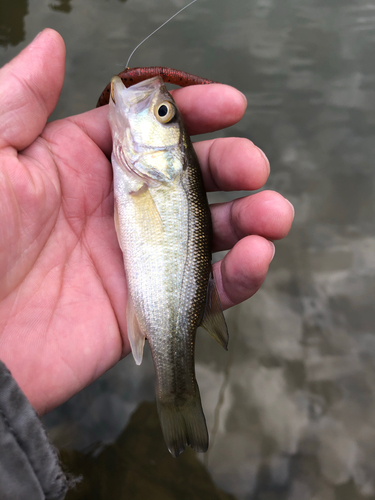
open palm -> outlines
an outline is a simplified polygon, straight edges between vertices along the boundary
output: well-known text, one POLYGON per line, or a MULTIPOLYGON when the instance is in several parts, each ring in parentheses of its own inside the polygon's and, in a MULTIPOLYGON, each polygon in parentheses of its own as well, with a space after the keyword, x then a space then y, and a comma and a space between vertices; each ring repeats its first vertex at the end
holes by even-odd
MULTIPOLYGON (((63 83, 65 51, 61 37, 53 30, 45 30, 17 58, 0 70, 0 355, 35 408, 42 413, 61 403, 99 376, 130 351, 126 331, 126 297, 125 274, 113 222, 112 172, 109 159, 111 143, 106 107, 45 125, 55 106, 63 83)), ((268 239, 282 238, 288 231, 293 217, 291 205, 277 193, 263 192, 212 209, 216 250, 234 247, 224 260, 215 266, 215 275, 224 307, 240 302, 254 293, 263 281, 274 252, 268 239)), ((259 189, 267 179, 269 166, 260 151, 249 140, 223 139, 196 144, 207 189, 259 189)), ((225 86, 214 85, 177 90, 174 95, 192 133, 206 132, 233 124, 240 119, 245 109, 245 101, 236 90, 225 86)))

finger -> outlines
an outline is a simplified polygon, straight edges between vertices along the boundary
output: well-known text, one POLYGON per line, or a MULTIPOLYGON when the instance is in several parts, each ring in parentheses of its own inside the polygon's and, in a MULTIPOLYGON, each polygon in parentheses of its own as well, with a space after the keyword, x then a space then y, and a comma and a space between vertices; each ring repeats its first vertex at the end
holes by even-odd
POLYGON ((236 190, 255 190, 261 188, 266 182, 270 172, 270 167, 269 162, 265 154, 248 139, 240 138, 222 138, 195 143, 194 147, 197 154, 202 171, 205 186, 207 191, 216 191, 221 190, 225 191, 236 190))
POLYGON ((273 258, 274 254, 274 247, 273 243, 259 236, 249 236, 239 241, 229 253, 220 261, 214 264, 213 268, 216 285, 218 290, 223 308, 225 309, 242 302, 250 297, 259 289, 265 278, 268 270, 269 265, 273 258))
MULTIPOLYGON (((226 85, 213 84, 211 85, 199 85, 175 90, 171 92, 177 103, 184 117, 188 130, 190 134, 206 133, 224 128, 237 123, 242 117, 245 111, 247 103, 244 95, 234 88, 226 85)), ((104 106, 70 118, 75 123, 102 149, 108 157, 110 154, 112 145, 109 124, 103 118, 108 116, 108 106, 104 106)), ((208 146, 202 150, 205 154, 208 150, 208 146)))
POLYGON ((65 57, 65 46, 62 38, 55 30, 45 29, 15 58, 0 70, 0 147, 13 146, 18 150, 22 150, 31 144, 42 131, 49 116, 55 107, 59 97, 64 79, 65 57))
POLYGON ((271 191, 264 191, 226 203, 210 205, 213 224, 214 251, 226 250, 232 247, 241 239, 249 235, 259 235, 265 238, 275 240, 280 239, 286 236, 290 230, 294 216, 294 209, 290 202, 277 192, 271 191))
POLYGON ((197 85, 174 90, 171 92, 184 118, 189 135, 213 132, 235 124, 243 117, 247 104, 246 98, 241 92, 234 88, 227 85, 217 84, 211 84, 207 85, 197 85))
POLYGON ((105 154, 109 159, 112 149, 112 139, 108 119, 108 105, 103 106, 75 116, 69 117, 68 120, 74 123, 83 130, 86 135, 90 137, 105 154))

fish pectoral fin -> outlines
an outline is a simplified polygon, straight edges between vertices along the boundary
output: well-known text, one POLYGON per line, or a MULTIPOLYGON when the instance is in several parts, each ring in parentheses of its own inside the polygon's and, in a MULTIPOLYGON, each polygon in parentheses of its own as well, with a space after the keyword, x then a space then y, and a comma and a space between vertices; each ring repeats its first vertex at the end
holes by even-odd
POLYGON ((147 227, 151 224, 154 229, 158 229, 160 231, 164 231, 163 223, 162 219, 154 200, 148 188, 147 184, 143 184, 143 186, 137 191, 130 193, 133 200, 136 204, 138 209, 137 211, 139 219, 139 222, 147 227))
POLYGON ((142 363, 144 345, 145 341, 145 335, 140 327, 136 316, 133 302, 129 293, 128 297, 126 310, 127 318, 127 328, 128 336, 131 347, 132 353, 135 361, 138 366, 142 363))
POLYGON ((220 300, 212 273, 211 273, 207 289, 206 304, 203 318, 200 325, 226 350, 228 349, 228 343, 229 337, 226 322, 224 317, 220 300))

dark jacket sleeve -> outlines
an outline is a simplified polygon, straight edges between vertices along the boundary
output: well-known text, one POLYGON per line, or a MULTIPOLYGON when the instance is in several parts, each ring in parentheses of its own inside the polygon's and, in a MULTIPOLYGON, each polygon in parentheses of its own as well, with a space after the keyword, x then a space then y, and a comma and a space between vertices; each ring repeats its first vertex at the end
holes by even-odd
POLYGON ((68 481, 61 469, 56 451, 48 440, 45 430, 35 411, 4 364, 0 360, 0 500, 62 500, 65 496, 68 486, 68 481))

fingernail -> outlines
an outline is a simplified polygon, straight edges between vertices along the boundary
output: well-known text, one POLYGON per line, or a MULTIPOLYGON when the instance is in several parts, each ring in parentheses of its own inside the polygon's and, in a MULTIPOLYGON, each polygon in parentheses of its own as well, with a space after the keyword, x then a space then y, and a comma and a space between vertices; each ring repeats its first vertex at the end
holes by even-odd
POLYGON ((32 42, 33 42, 40 38, 43 33, 45 30, 43 30, 39 32, 34 38, 32 42))
POLYGON ((271 241, 269 241, 269 243, 271 247, 273 254, 272 252, 272 256, 270 261, 271 263, 275 255, 275 246, 273 242, 271 241))
POLYGON ((244 94, 240 91, 238 91, 242 96, 245 102, 246 108, 248 103, 246 96, 244 95, 246 94, 244 94))
POLYGON ((295 215, 295 209, 293 205, 290 201, 286 199, 287 203, 288 202, 292 209, 293 213, 293 219, 295 215))
POLYGON ((256 146, 258 150, 261 154, 265 161, 268 168, 268 171, 270 171, 270 163, 267 156, 266 155, 260 148, 256 146))

